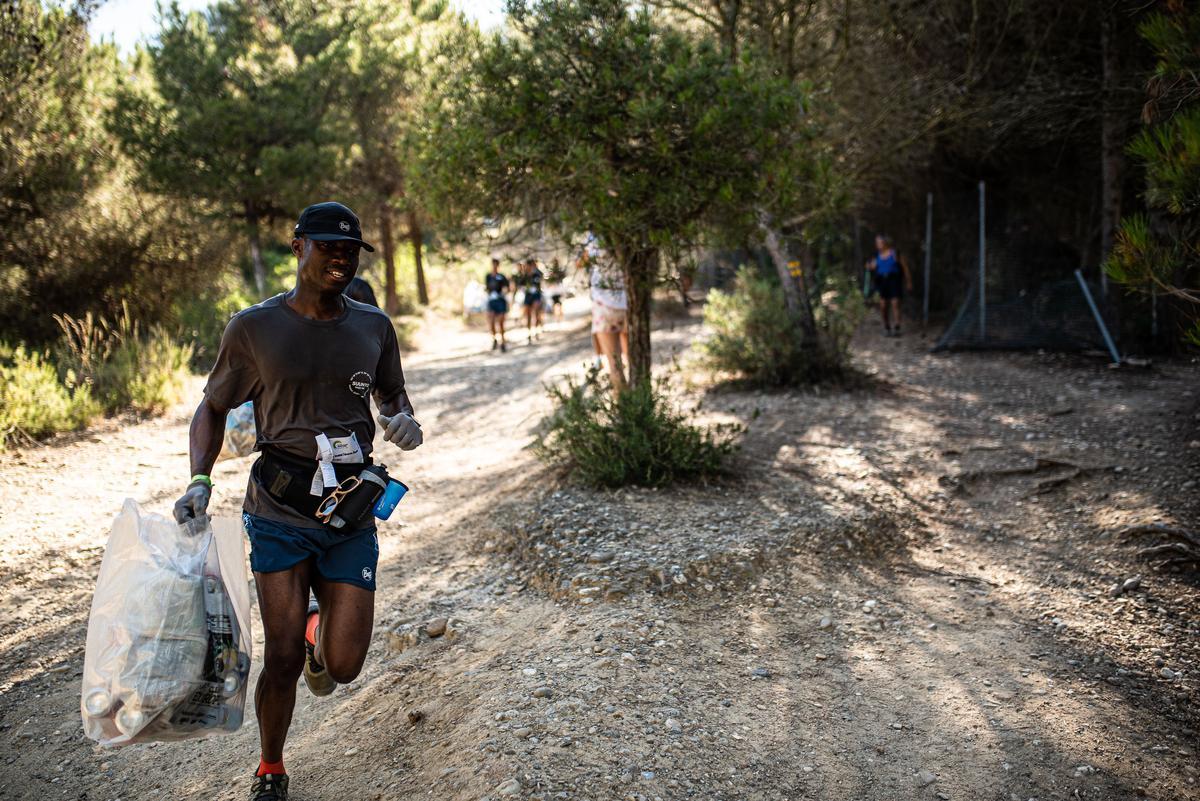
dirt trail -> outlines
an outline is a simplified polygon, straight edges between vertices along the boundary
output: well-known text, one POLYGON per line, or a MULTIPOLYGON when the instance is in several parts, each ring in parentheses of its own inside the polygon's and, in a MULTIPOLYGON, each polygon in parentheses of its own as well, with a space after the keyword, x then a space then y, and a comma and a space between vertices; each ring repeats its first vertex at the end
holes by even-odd
MULTIPOLYGON (((1196 575, 1155 571, 1111 532, 1127 524, 1160 521, 1196 529, 1200 427, 1195 364, 1117 373, 1094 361, 1031 355, 929 355, 917 336, 893 342, 864 331, 855 351, 874 379, 866 389, 799 393, 706 391, 704 420, 742 420, 750 426, 733 478, 707 487, 601 493, 563 485, 524 448, 547 405, 540 383, 585 361, 589 348, 577 320, 507 354, 474 351, 484 336, 447 336, 405 362, 427 445, 392 464, 413 488, 393 520, 383 524, 376 635, 363 677, 326 700, 301 694, 287 756, 295 799, 433 798, 740 799, 1199 799, 1196 731, 1200 628, 1196 575), (431 640, 418 634, 420 623, 450 617, 451 634, 431 640), (1140 587, 1111 596, 1113 583, 1136 576, 1140 587)), ((105 752, 81 738, 78 685, 88 604, 108 525, 126 495, 165 513, 186 474, 186 408, 159 420, 106 428, 64 444, 30 449, 0 470, 0 613, 0 799, 244 798, 258 749, 253 719, 234 736, 105 752)), ((249 458, 218 463, 216 514, 237 514, 249 458)), ((660 329, 655 344, 664 363, 700 332, 693 320, 660 329)))

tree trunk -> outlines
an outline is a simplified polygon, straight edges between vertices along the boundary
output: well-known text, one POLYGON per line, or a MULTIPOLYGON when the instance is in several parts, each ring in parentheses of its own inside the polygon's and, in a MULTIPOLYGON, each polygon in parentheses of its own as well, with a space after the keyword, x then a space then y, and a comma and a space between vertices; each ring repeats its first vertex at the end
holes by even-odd
POLYGON ((764 244, 770 256, 784 291, 786 306, 791 317, 801 328, 808 342, 815 342, 816 334, 815 317, 807 291, 798 280, 798 276, 794 276, 780 245, 777 232, 768 223, 768 216, 760 211, 759 218, 759 227, 764 239, 764 244))
POLYGON ((389 317, 398 315, 399 305, 396 282, 395 252, 391 214, 391 209, 385 201, 380 207, 379 213, 384 265, 385 304, 384 309, 389 317))
POLYGON ((250 254, 255 285, 259 300, 266 296, 266 273, 261 251, 258 215, 247 204, 246 216, 250 254))
POLYGON ((638 387, 651 380, 651 339, 650 335, 652 291, 659 255, 655 248, 630 250, 619 250, 626 288, 627 304, 627 318, 629 349, 629 374, 631 387, 638 387))
POLYGON ((423 232, 419 222, 418 216, 415 210, 410 209, 407 213, 408 233, 414 257, 417 295, 419 305, 428 305, 429 300, 423 265, 423 232))
MULTIPOLYGON (((1101 149, 1102 166, 1101 205, 1101 262, 1108 257, 1113 246, 1121 215, 1121 192, 1123 165, 1122 144, 1122 121, 1116 99, 1115 85, 1119 77, 1118 49, 1114 37, 1113 11, 1105 11, 1101 23, 1102 79, 1101 149)), ((1102 269, 1102 284, 1106 289, 1107 283, 1102 269)))

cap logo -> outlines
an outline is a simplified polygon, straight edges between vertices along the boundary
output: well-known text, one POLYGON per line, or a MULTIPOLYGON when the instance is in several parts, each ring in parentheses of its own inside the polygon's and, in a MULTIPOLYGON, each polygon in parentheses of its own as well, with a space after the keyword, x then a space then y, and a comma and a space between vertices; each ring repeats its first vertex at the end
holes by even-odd
POLYGON ((345 221, 341 221, 339 224, 339 228, 344 232, 349 232, 351 227, 349 223, 345 221))

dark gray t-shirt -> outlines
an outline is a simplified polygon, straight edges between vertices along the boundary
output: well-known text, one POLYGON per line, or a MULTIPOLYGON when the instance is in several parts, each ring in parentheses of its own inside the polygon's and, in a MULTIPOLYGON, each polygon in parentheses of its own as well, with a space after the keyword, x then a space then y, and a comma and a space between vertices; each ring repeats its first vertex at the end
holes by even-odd
MULTIPOLYGON (((204 391, 212 407, 229 410, 252 399, 257 433, 256 450, 266 444, 311 461, 317 470, 316 434, 323 433, 331 438, 355 435, 364 456, 370 454, 375 427, 368 396, 373 395, 381 409, 392 403, 410 413, 395 331, 387 315, 377 308, 345 298, 345 310, 339 318, 323 321, 306 318, 290 307, 282 293, 236 314, 225 328, 216 362, 204 391)), ((275 501, 250 477, 244 511, 272 520, 310 528, 319 526, 315 521, 275 501)))

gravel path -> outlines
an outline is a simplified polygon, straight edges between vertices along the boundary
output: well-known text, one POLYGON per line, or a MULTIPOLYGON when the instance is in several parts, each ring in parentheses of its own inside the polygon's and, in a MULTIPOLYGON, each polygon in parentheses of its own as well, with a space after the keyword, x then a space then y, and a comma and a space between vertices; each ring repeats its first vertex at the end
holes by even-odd
MULTIPOLYGON (((287 754, 294 799, 927 799, 1199 799, 1197 747, 1200 611, 1196 573, 1159 571, 1135 554, 1141 542, 1112 535, 1124 526, 1157 521, 1196 530, 1200 517, 1195 481, 1200 463, 1200 368, 1182 363, 1120 372, 1088 358, 988 354, 928 355, 919 336, 889 341, 864 331, 855 356, 872 378, 863 389, 796 393, 741 392, 698 384, 706 421, 739 420, 750 425, 732 477, 715 484, 658 491, 595 492, 564 484, 525 448, 547 404, 540 384, 583 363, 590 349, 577 319, 505 354, 478 351, 483 335, 450 332, 405 361, 427 444, 390 466, 413 487, 392 521, 383 524, 376 635, 363 677, 324 700, 302 690, 287 754)), ((165 513, 186 477, 186 407, 156 421, 114 421, 90 433, 9 457, 0 473, 0 737, 0 799, 244 799, 258 750, 253 720, 234 736, 104 752, 82 738, 77 701, 87 609, 109 523, 126 496, 165 513)), ((216 514, 236 515, 249 458, 218 464, 216 514)), ((701 331, 694 321, 676 321, 655 334, 663 362, 701 331)))

